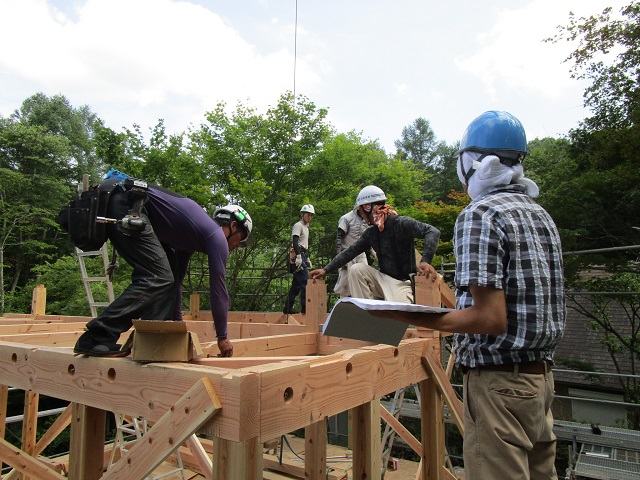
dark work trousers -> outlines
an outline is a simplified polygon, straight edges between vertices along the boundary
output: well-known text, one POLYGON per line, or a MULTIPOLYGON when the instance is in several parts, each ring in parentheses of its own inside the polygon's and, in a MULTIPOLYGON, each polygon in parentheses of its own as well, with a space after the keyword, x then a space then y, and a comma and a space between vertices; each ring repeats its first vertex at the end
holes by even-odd
POLYGON ((303 253, 302 255, 302 263, 300 268, 295 270, 293 274, 292 284, 285 304, 285 309, 291 310, 294 306, 296 297, 300 295, 301 312, 305 314, 306 308, 306 287, 309 276, 307 264, 308 260, 307 255, 303 253))
MULTIPOLYGON (((172 251, 164 248, 154 232, 146 214, 142 213, 142 217, 147 221, 147 225, 141 233, 131 234, 115 225, 107 225, 107 236, 120 256, 132 266, 131 285, 95 318, 87 323, 87 328, 96 343, 107 344, 114 344, 121 334, 132 327, 132 319, 163 320, 171 320, 176 299, 174 280, 172 251)), ((110 218, 122 219, 128 212, 130 205, 125 192, 115 191, 110 198, 107 214, 110 218)))

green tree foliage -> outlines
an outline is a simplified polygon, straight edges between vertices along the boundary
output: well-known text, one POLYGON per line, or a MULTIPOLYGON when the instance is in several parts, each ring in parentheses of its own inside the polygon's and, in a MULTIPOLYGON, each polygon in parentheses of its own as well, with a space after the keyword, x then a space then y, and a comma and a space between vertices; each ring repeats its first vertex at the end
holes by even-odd
POLYGON ((412 162, 423 171, 423 179, 421 185, 421 195, 413 200, 438 201, 447 201, 448 196, 452 191, 459 188, 460 183, 457 177, 455 160, 458 144, 450 146, 444 142, 438 140, 427 119, 419 117, 410 125, 403 128, 401 138, 395 141, 397 152, 396 156, 403 160, 408 160, 412 162))
MULTIPOLYGON (((584 101, 593 114, 568 135, 572 144, 568 154, 571 160, 564 162, 563 180, 567 201, 576 208, 566 208, 562 226, 573 233, 565 243, 583 249, 617 247, 637 243, 637 232, 631 227, 640 226, 640 157, 637 153, 640 148, 640 125, 638 121, 640 113, 639 75, 640 63, 640 3, 633 1, 621 11, 621 18, 613 19, 609 7, 597 16, 575 18, 572 14, 568 27, 559 27, 559 33, 551 41, 578 41, 578 46, 566 60, 573 62, 572 73, 574 77, 589 80, 592 84, 585 90, 584 101)), ((610 261, 614 264, 631 258, 627 252, 610 261)))
POLYGON ((4 293, 13 291, 16 287, 25 285, 30 278, 32 267, 56 256, 63 247, 58 235, 59 229, 56 223, 57 213, 67 197, 69 190, 64 182, 69 175, 70 150, 67 139, 47 132, 42 126, 35 126, 0 118, 0 289, 3 293, 1 308, 4 312, 4 293))

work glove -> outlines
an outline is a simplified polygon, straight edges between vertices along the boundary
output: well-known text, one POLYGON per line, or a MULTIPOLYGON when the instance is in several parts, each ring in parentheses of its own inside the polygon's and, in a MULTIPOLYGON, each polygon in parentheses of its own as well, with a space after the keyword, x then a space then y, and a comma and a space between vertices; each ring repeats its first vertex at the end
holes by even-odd
POLYGON ((302 263, 302 258, 300 254, 299 253, 296 257, 295 262, 296 267, 300 267, 302 263))

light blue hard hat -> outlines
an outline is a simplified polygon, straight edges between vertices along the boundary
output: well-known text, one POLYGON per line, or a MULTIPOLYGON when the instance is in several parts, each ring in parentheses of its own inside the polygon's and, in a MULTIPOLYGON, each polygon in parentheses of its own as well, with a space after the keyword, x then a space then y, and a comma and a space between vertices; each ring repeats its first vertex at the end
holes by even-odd
POLYGON ((528 153, 526 136, 524 128, 520 121, 510 113, 502 111, 487 111, 473 120, 466 129, 461 140, 459 153, 466 151, 475 151, 483 153, 494 153, 498 156, 506 157, 521 161, 528 153))

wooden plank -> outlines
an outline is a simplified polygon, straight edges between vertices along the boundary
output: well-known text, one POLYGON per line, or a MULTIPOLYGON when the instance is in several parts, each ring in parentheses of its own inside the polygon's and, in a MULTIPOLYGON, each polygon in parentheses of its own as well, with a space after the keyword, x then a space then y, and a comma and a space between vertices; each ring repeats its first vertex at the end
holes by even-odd
POLYGON ((380 420, 380 403, 379 399, 375 399, 351 410, 352 442, 353 455, 352 478, 367 479, 379 478, 381 470, 381 443, 380 420))
POLYGON ((27 324, 23 323, 17 324, 0 324, 0 338, 6 335, 24 334, 48 332, 57 332, 80 331, 84 330, 86 323, 79 322, 69 323, 63 323, 59 322, 53 323, 47 322, 49 323, 35 323, 27 324))
POLYGON ((26 334, 4 335, 0 336, 0 342, 5 342, 20 343, 30 345, 53 347, 73 347, 75 344, 78 338, 83 332, 79 330, 75 331, 67 332, 48 332, 26 334))
POLYGON ((69 478, 74 478, 86 480, 97 480, 101 478, 103 473, 103 456, 105 436, 106 411, 75 403, 72 406, 72 415, 69 463, 69 478))
MULTIPOLYGON (((317 346, 316 342, 317 334, 311 333, 298 333, 294 334, 275 335, 261 338, 237 339, 230 335, 234 348, 234 357, 259 356, 292 356, 317 354, 317 346)), ((202 348, 205 356, 216 357, 219 352, 216 344, 203 344, 202 348)))
POLYGON ((41 480, 64 480, 68 477, 64 477, 42 463, 6 441, 0 438, 0 457, 6 463, 24 475, 33 478, 41 480))
POLYGON ((327 449, 327 426, 326 417, 310 425, 305 428, 305 465, 304 478, 312 480, 326 480, 327 459, 326 457, 327 449))
POLYGON ((408 445, 419 455, 422 453, 422 443, 405 427, 381 404, 380 411, 381 417, 402 439, 408 445))
POLYGON ((128 478, 144 478, 151 473, 168 455, 174 451, 183 443, 205 422, 219 411, 222 407, 210 381, 206 378, 202 378, 157 422, 153 426, 146 434, 124 453, 119 461, 110 467, 102 479, 109 480, 128 478))
POLYGON ((251 338, 271 336, 278 335, 304 333, 307 329, 306 325, 284 324, 252 323, 241 324, 240 334, 240 338, 251 338))
POLYGON ((213 480, 262 480, 263 464, 263 457, 261 445, 257 438, 248 440, 244 442, 234 442, 214 438, 213 442, 214 446, 214 462, 215 468, 213 472, 213 480))

